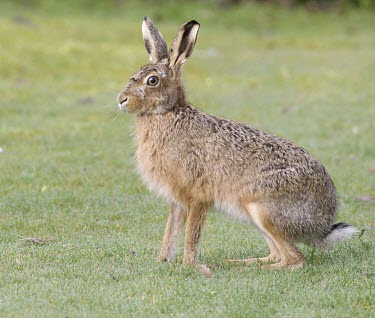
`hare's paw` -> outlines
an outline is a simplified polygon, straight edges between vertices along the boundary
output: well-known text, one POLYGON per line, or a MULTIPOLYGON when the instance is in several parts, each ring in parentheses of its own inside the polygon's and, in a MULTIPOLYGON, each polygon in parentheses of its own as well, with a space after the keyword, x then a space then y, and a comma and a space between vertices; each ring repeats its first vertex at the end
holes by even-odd
POLYGON ((252 264, 257 262, 258 260, 258 258, 249 258, 247 259, 227 259, 226 262, 231 263, 239 263, 252 264))
POLYGON ((182 265, 185 267, 190 266, 194 268, 196 268, 200 270, 207 278, 210 278, 212 275, 212 271, 204 264, 200 264, 194 261, 195 262, 191 262, 183 261, 182 265))
POLYGON ((225 260, 229 263, 239 263, 252 264, 257 262, 266 263, 274 263, 279 261, 280 260, 278 256, 276 255, 270 254, 270 255, 265 257, 259 258, 238 259, 231 259, 225 260))
POLYGON ((207 278, 213 277, 212 276, 212 272, 206 265, 202 264, 197 264, 199 265, 196 265, 207 278))
POLYGON ((293 263, 290 263, 282 261, 278 262, 279 263, 269 264, 263 265, 262 268, 267 269, 285 269, 292 270, 301 269, 303 266, 303 260, 301 260, 301 261, 293 263))
POLYGON ((166 256, 162 255, 159 255, 157 259, 157 261, 162 262, 171 262, 171 259, 166 256))

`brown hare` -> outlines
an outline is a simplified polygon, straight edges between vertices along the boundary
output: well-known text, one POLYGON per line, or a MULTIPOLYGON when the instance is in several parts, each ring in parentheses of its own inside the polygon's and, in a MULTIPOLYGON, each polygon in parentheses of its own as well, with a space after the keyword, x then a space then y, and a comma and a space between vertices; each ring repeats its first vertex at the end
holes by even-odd
POLYGON ((152 64, 143 67, 131 77, 129 83, 118 95, 118 108, 135 116, 136 155, 139 172, 148 187, 168 201, 170 208, 159 259, 163 261, 171 261, 175 254, 179 234, 186 222, 183 265, 194 265, 208 271, 205 266, 197 263, 197 249, 207 210, 211 206, 244 220, 251 220, 260 231, 267 243, 271 254, 266 257, 230 261, 250 263, 259 261, 269 263, 268 268, 300 268, 303 264, 303 256, 295 244, 301 242, 317 248, 330 247, 334 242, 351 236, 357 231, 353 226, 343 223, 334 223, 338 205, 335 187, 326 170, 319 161, 304 149, 287 140, 233 121, 209 115, 195 108, 187 101, 181 77, 182 66, 193 52, 200 24, 193 20, 182 25, 169 51, 163 36, 146 16, 142 26, 143 39, 152 64))

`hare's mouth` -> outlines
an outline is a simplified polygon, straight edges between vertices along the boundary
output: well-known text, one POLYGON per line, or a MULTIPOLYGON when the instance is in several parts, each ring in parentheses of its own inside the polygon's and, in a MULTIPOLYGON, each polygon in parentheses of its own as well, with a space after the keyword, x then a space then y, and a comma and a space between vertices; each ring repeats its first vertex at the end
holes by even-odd
POLYGON ((128 98, 125 98, 125 99, 119 102, 118 105, 119 109, 121 110, 125 110, 125 107, 128 102, 128 98))

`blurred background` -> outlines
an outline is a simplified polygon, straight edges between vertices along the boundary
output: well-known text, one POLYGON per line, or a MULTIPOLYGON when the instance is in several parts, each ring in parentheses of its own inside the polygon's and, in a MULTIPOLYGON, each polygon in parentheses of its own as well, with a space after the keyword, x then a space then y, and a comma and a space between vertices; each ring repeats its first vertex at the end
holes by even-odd
MULTIPOLYGON (((71 0, 63 1, 41 0, 1 0, 0 5, 0 115, 1 131, 0 138, 2 174, 2 191, 12 198, 15 192, 32 197, 42 189, 75 197, 71 189, 91 192, 92 188, 110 186, 122 192, 137 192, 140 185, 136 180, 133 161, 132 122, 131 117, 117 112, 116 95, 135 71, 148 61, 141 34, 141 24, 144 16, 149 16, 160 29, 168 43, 172 41, 180 25, 191 19, 199 20, 201 27, 194 55, 185 66, 184 77, 190 101, 199 108, 219 116, 228 117, 294 140, 318 156, 333 171, 334 179, 343 180, 350 174, 358 174, 356 180, 367 180, 369 167, 375 166, 373 142, 374 138, 374 119, 375 37, 375 13, 373 0, 294 0, 244 1, 235 0, 179 1, 71 0), (349 164, 354 170, 343 170, 339 163, 349 164), (127 183, 120 181, 126 176, 127 183)), ((358 192, 370 192, 371 183, 360 181, 358 192)), ((343 182, 338 184, 350 194, 353 185, 343 182)))
MULTIPOLYGON (((0 117, 1 129, 0 140, 2 173, 1 188, 12 199, 16 192, 33 197, 42 189, 75 197, 72 189, 87 192, 108 186, 126 193, 137 192, 141 184, 136 180, 133 160, 132 121, 130 116, 119 113, 116 104, 116 95, 140 66, 149 63, 140 31, 143 16, 149 16, 162 32, 168 43, 171 43, 180 25, 194 18, 202 24, 193 56, 185 66, 184 77, 189 100, 199 108, 216 115, 234 119, 294 140, 318 156, 333 171, 334 179, 343 181, 350 174, 358 174, 356 180, 367 180, 369 167, 375 166, 374 133, 375 99, 374 81, 375 75, 375 9, 373 0, 290 0, 246 1, 233 0, 181 1, 70 0, 64 1, 40 0, 1 0, 0 5, 0 117), (354 170, 344 170, 339 163, 349 164, 354 170)), ((359 182, 357 194, 373 190, 370 182, 359 182)), ((349 191, 354 191, 348 182, 341 182, 338 186, 349 191)))

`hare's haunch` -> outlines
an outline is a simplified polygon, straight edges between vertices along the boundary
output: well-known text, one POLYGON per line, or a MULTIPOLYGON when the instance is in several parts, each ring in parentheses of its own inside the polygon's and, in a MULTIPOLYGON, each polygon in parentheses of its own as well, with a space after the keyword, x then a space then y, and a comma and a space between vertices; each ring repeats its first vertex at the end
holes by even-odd
POLYGON ((343 223, 335 223, 338 201, 334 185, 326 170, 319 161, 304 149, 289 141, 239 123, 209 115, 193 107, 187 102, 181 76, 182 66, 190 56, 194 48, 200 24, 195 21, 186 22, 180 29, 169 51, 162 35, 149 19, 145 18, 142 26, 143 40, 152 63, 141 68, 118 95, 119 108, 134 115, 136 124, 137 161, 140 174, 150 189, 165 198, 171 206, 159 259, 163 261, 170 261, 174 256, 178 238, 185 222, 186 228, 183 264, 197 265, 197 248, 207 209, 213 206, 243 220, 251 220, 258 228, 269 246, 270 255, 260 259, 231 260, 249 263, 260 261, 272 263, 268 267, 300 268, 303 264, 303 256, 294 243, 299 242, 321 248, 330 247, 336 241, 350 237, 357 231, 353 226, 343 223))

